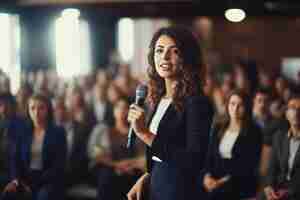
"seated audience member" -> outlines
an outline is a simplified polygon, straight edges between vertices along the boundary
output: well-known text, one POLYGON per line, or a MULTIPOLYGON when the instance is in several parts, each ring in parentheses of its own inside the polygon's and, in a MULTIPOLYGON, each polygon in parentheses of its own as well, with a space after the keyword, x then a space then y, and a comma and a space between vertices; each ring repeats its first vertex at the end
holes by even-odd
POLYGON ((268 163, 270 159, 271 149, 271 145, 269 145, 269 137, 270 137, 269 133, 267 133, 268 128, 272 122, 273 120, 270 111, 270 102, 271 94, 268 89, 264 88, 258 88, 255 92, 253 100, 253 106, 252 110, 253 114, 253 119, 256 124, 261 130, 263 141, 260 164, 259 169, 260 178, 259 183, 259 191, 263 190, 263 181, 266 175, 268 163))
POLYGON ((88 175, 88 159, 86 150, 89 134, 88 130, 84 124, 75 121, 71 118, 67 109, 66 110, 65 101, 63 97, 55 97, 52 101, 54 112, 54 117, 56 125, 60 126, 64 128, 66 133, 67 148, 66 177, 65 175, 66 190, 73 186, 83 183, 87 183, 88 175))
POLYGON ((300 199, 300 170, 299 166, 300 162, 300 148, 299 150, 300 140, 300 96, 295 96, 290 98, 286 112, 286 117, 289 124, 289 128, 279 130, 276 134, 274 138, 271 158, 268 170, 268 174, 266 182, 266 186, 264 189, 265 196, 267 200, 296 200, 300 199))
POLYGON ((93 108, 94 113, 97 123, 105 123, 109 125, 111 125, 113 122, 112 106, 109 102, 107 98, 107 87, 106 85, 102 85, 99 83, 98 83, 94 85, 94 89, 93 108))
POLYGON ((4 189, 4 199, 20 199, 20 192, 23 191, 25 195, 30 195, 32 200, 50 200, 54 199, 58 200, 63 198, 63 188, 66 153, 66 142, 64 129, 54 126, 52 106, 49 98, 39 94, 36 94, 30 97, 28 105, 29 115, 29 124, 23 134, 18 134, 16 142, 16 152, 14 158, 13 157, 15 165, 11 165, 11 172, 12 176, 11 180, 4 189))
POLYGON ((270 107, 270 99, 271 97, 269 92, 267 89, 263 89, 261 88, 256 90, 253 100, 253 110, 252 108, 254 122, 262 129, 264 135, 264 130, 272 120, 269 107, 270 107))
POLYGON ((129 151, 126 147, 128 130, 129 130, 129 125, 127 121, 127 115, 129 107, 128 103, 124 100, 119 100, 114 107, 114 116, 115 120, 113 128, 109 128, 104 124, 98 124, 93 131, 89 141, 88 151, 91 162, 91 166, 98 174, 98 200, 104 200, 108 199, 113 200, 118 200, 126 197, 126 194, 130 188, 141 174, 144 169, 144 165, 145 163, 142 155, 143 151, 141 144, 137 142, 136 147, 133 151, 129 151))
POLYGON ((66 104, 70 113, 72 120, 86 125, 89 129, 88 131, 90 132, 94 126, 96 122, 95 116, 94 116, 91 108, 89 107, 84 98, 84 91, 80 88, 77 86, 71 86, 68 91, 66 97, 66 104))
POLYGON ((223 121, 219 122, 216 122, 212 130, 211 140, 206 165, 204 169, 204 179, 203 181, 204 187, 208 193, 209 200, 238 200, 256 197, 257 179, 258 175, 257 174, 262 145, 262 135, 259 129, 252 120, 251 115, 251 108, 248 95, 238 89, 229 95, 226 105, 226 112, 223 121))
POLYGON ((8 183, 10 179, 10 172, 9 168, 12 163, 12 158, 15 152, 16 146, 16 138, 17 134, 23 134, 24 126, 24 122, 16 116, 16 103, 14 98, 11 94, 7 93, 0 93, 0 191, 2 192, 4 188, 8 183))

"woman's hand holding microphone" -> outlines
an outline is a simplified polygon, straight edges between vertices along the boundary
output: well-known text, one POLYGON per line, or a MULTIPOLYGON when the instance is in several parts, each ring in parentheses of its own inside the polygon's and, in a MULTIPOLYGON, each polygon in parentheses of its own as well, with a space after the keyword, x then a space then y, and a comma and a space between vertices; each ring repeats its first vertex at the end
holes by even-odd
POLYGON ((145 110, 139 106, 135 104, 132 104, 130 107, 128 115, 128 121, 130 122, 133 129, 135 133, 143 142, 149 146, 151 146, 152 143, 155 137, 155 135, 149 131, 145 124, 145 110))

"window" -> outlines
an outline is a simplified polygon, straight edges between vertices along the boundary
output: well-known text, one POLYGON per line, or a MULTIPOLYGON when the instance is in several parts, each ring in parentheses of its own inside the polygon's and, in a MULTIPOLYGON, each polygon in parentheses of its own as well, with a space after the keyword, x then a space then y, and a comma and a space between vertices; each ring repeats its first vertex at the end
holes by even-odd
POLYGON ((129 18, 120 18, 118 25, 118 52, 122 60, 120 60, 130 64, 134 73, 138 74, 145 73, 148 65, 147 58, 149 47, 150 41, 153 35, 159 28, 167 26, 170 24, 168 20, 163 18, 154 18, 156 19, 144 18, 133 19, 129 18))
POLYGON ((1 29, 0 34, 0 66, 1 70, 5 73, 10 80, 10 84, 12 93, 15 94, 19 88, 20 82, 21 69, 20 62, 20 31, 19 18, 17 15, 13 15, 4 13, 0 13, 0 25, 1 29))
POLYGON ((134 48, 134 22, 132 19, 128 18, 123 18, 119 21, 118 26, 118 51, 121 57, 122 61, 129 62, 133 58, 134 48))
POLYGON ((80 14, 80 11, 76 9, 66 9, 62 12, 62 16, 56 20, 55 26, 55 30, 56 64, 58 75, 64 78, 69 79, 75 76, 83 75, 89 73, 92 68, 91 64, 90 41, 90 36, 89 27, 87 22, 79 18, 80 14))

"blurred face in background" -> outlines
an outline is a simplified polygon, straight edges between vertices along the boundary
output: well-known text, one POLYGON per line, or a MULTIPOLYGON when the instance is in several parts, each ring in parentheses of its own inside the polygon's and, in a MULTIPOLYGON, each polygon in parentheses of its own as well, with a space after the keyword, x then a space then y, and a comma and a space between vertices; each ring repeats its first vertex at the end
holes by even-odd
POLYGON ((286 117, 290 124, 290 125, 295 127, 300 128, 300 98, 294 98, 290 100, 289 99, 288 106, 286 113, 286 117))
POLYGON ((84 104, 84 98, 81 92, 81 91, 78 90, 74 90, 71 95, 71 105, 72 109, 76 109, 83 108, 84 104))
POLYGON ((122 95, 120 89, 114 84, 110 84, 110 85, 107 92, 108 101, 112 104, 114 105, 117 102, 121 99, 122 95))
POLYGON ((54 114, 54 118, 56 122, 56 123, 60 124, 64 122, 66 120, 67 116, 67 110, 63 100, 54 100, 53 105, 54 114))
POLYGON ((107 90, 106 86, 102 85, 101 85, 98 83, 94 85, 94 93, 96 100, 97 101, 98 101, 102 102, 106 100, 107 94, 107 90))
POLYGON ((244 103, 242 99, 242 98, 235 94, 230 97, 228 105, 228 109, 229 115, 231 120, 238 121, 242 120, 244 116, 245 112, 245 108, 244 103))
POLYGON ((48 110, 47 103, 43 101, 36 99, 29 98, 29 115, 35 126, 44 125, 46 125, 48 116, 48 110))
POLYGON ((246 76, 245 72, 242 68, 241 66, 237 65, 237 67, 235 69, 235 78, 234 76, 235 83, 238 89, 247 90, 249 89, 250 85, 250 83, 246 76))
POLYGON ((273 101, 270 105, 270 113, 274 119, 280 119, 284 117, 285 110, 284 105, 283 103, 277 100, 273 101))
POLYGON ((255 96, 254 98, 253 105, 253 112, 257 114, 261 114, 263 115, 268 114, 269 108, 269 96, 267 94, 258 92, 255 96))
POLYGON ((128 123, 127 121, 127 117, 129 109, 129 104, 124 100, 120 100, 115 104, 114 109, 114 117, 117 122, 128 123))
POLYGON ((282 93, 285 89, 287 85, 287 82, 282 77, 278 77, 275 81, 275 88, 277 93, 281 95, 282 93))
POLYGON ((224 73, 223 76, 223 80, 221 85, 221 89, 224 94, 226 94, 230 93, 230 92, 233 88, 234 84, 233 83, 234 79, 232 78, 234 78, 232 74, 230 73, 224 73))
POLYGON ((0 100, 0 119, 7 119, 5 118, 9 117, 10 114, 12 109, 10 104, 9 103, 2 100, 0 100))
POLYGON ((99 70, 97 73, 96 78, 96 84, 103 85, 107 86, 109 83, 110 82, 110 78, 107 72, 103 70, 99 70))

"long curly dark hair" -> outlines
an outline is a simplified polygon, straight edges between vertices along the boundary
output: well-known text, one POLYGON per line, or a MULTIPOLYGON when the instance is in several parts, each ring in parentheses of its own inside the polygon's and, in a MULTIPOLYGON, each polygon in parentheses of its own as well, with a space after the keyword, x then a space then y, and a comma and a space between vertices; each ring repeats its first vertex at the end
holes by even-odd
POLYGON ((200 45, 193 33, 187 29, 183 27, 177 26, 173 26, 159 29, 154 35, 152 39, 150 44, 150 48, 148 56, 148 60, 149 66, 147 71, 149 79, 149 93, 148 100, 151 106, 158 104, 158 103, 166 91, 165 83, 163 78, 159 76, 155 68, 154 56, 155 46, 158 39, 163 35, 167 36, 173 39, 176 45, 180 52, 183 63, 177 71, 176 77, 177 83, 174 89, 175 89, 173 100, 176 110, 181 111, 183 108, 183 102, 185 97, 202 94, 202 76, 204 68, 203 65, 201 49, 200 45))
POLYGON ((241 129, 246 129, 253 124, 252 117, 252 103, 251 98, 245 91, 238 89, 234 89, 226 98, 226 109, 225 114, 226 115, 222 116, 222 120, 218 121, 218 123, 217 123, 220 128, 218 135, 221 139, 224 136, 225 132, 229 125, 231 120, 229 113, 228 106, 229 106, 229 102, 232 96, 236 96, 235 95, 242 99, 242 102, 245 109, 243 118, 242 120, 241 129))

